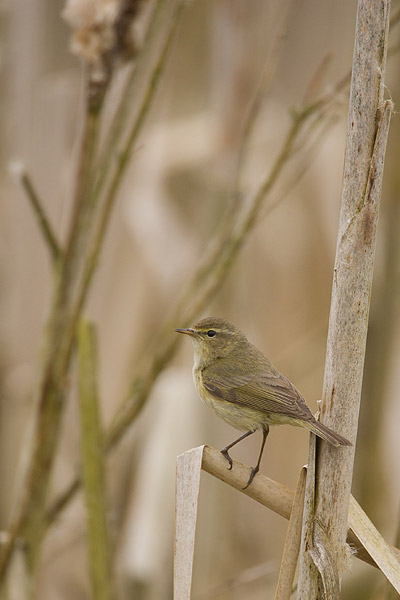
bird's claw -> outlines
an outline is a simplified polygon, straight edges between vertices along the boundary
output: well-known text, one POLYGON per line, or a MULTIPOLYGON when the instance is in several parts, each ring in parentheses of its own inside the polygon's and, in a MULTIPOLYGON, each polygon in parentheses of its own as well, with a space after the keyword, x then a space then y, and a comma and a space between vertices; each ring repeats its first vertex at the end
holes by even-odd
POLYGON ((244 488, 241 489, 245 490, 249 487, 253 480, 255 476, 259 469, 256 467, 252 467, 251 470, 250 476, 248 482, 244 488))
POLYGON ((233 462, 227 450, 225 448, 221 450, 221 453, 225 458, 228 462, 229 464, 228 469, 231 470, 232 470, 233 464, 233 462))

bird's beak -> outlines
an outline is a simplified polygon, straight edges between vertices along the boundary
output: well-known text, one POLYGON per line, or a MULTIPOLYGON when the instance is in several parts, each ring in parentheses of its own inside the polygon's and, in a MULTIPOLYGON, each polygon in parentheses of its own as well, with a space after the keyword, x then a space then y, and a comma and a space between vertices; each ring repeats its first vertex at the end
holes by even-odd
POLYGON ((174 330, 177 331, 175 332, 186 334, 192 336, 195 334, 195 330, 190 328, 179 328, 174 330))

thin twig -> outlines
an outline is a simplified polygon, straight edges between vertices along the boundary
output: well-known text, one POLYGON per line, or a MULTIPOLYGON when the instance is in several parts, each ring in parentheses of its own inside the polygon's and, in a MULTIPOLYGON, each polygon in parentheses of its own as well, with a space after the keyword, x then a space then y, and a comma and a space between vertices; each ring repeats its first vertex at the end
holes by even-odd
POLYGON ((34 213, 44 240, 49 250, 53 264, 59 263, 62 253, 60 246, 54 233, 43 207, 43 203, 40 198, 36 190, 29 174, 26 170, 23 164, 15 163, 10 167, 25 192, 29 202, 32 207, 34 213))

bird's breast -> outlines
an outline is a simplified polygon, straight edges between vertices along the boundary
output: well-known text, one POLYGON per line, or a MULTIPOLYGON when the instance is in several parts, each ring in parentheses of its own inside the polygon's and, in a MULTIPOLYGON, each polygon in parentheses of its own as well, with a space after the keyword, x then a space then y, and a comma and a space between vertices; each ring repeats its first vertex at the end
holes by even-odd
POLYGON ((215 396, 208 391, 205 387, 203 381, 202 369, 194 365, 193 372, 193 376, 196 390, 199 396, 205 403, 209 407, 221 418, 231 426, 242 431, 248 431, 263 428, 265 421, 260 411, 247 407, 239 405, 215 396))

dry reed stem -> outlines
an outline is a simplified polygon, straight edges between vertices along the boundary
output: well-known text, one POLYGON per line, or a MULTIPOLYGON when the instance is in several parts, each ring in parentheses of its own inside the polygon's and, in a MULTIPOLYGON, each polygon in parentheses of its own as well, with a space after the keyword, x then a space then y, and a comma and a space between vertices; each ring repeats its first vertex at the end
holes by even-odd
MULTIPOLYGON (((314 503, 315 499, 315 479, 317 438, 314 434, 310 434, 308 461, 304 506, 302 522, 301 548, 300 553, 301 558, 300 563, 308 553, 312 546, 313 540, 314 503)), ((302 579, 304 576, 304 569, 299 568, 298 579, 298 588, 301 588, 303 584, 302 579)), ((309 569, 315 569, 314 563, 310 560, 309 565, 309 569)))
POLYGON ((192 578, 195 537, 201 469, 204 447, 198 447, 182 454, 177 458, 176 471, 175 516, 174 561, 174 587, 173 596, 174 600, 190 600, 190 594, 192 578))
POLYGON ((305 493, 306 474, 307 468, 303 467, 300 472, 298 481, 294 497, 292 509, 289 521, 283 554, 281 562, 278 581, 275 596, 275 600, 290 600, 297 565, 301 542, 302 521, 304 505, 305 493))
POLYGON ((400 593, 400 551, 396 548, 389 545, 374 526, 352 495, 350 498, 348 524, 356 537, 368 553, 373 559, 375 563, 399 595, 400 593))
MULTIPOLYGON (((175 543, 174 586, 176 600, 189 600, 191 583, 200 479, 200 469, 205 471, 289 520, 295 505, 295 492, 283 485, 259 473, 248 488, 244 489, 250 473, 250 468, 233 459, 233 470, 228 469, 226 460, 219 451, 207 445, 188 450, 177 458, 175 543)), ((352 555, 380 569, 396 589, 400 591, 400 550, 387 544, 353 497, 351 497, 348 526, 349 526, 347 541, 352 547, 352 555)), ((326 552, 328 544, 323 526, 319 525, 317 533, 313 535, 315 557, 325 575, 325 586, 332 594, 337 592, 336 572, 330 556, 326 552)), ((301 521, 301 507, 296 504, 296 520, 301 521)), ((302 485, 298 485, 298 496, 301 505, 303 493, 302 485)))
MULTIPOLYGON (((385 600, 398 600, 398 596, 395 589, 387 583, 387 588, 385 598, 385 600)), ((397 516, 396 536, 395 534, 394 543, 395 547, 399 548, 400 546, 400 509, 397 516)))
MULTIPOLYGON (((390 1, 378 4, 372 0, 359 0, 358 7, 349 114, 348 133, 344 171, 341 208, 333 286, 321 415, 321 421, 334 430, 339 431, 355 444, 361 391, 377 225, 385 151, 392 106, 391 101, 383 102, 384 78, 390 10, 390 1)), ((340 581, 343 564, 343 546, 345 542, 354 456, 354 448, 334 449, 321 442, 318 455, 314 514, 329 539, 329 547, 325 546, 326 553, 333 557, 334 567, 337 571, 336 578, 340 581)), ((314 600, 323 596, 321 581, 312 565, 311 552, 302 552, 297 599, 314 600)), ((305 530, 303 535, 308 536, 309 532, 305 530)))

